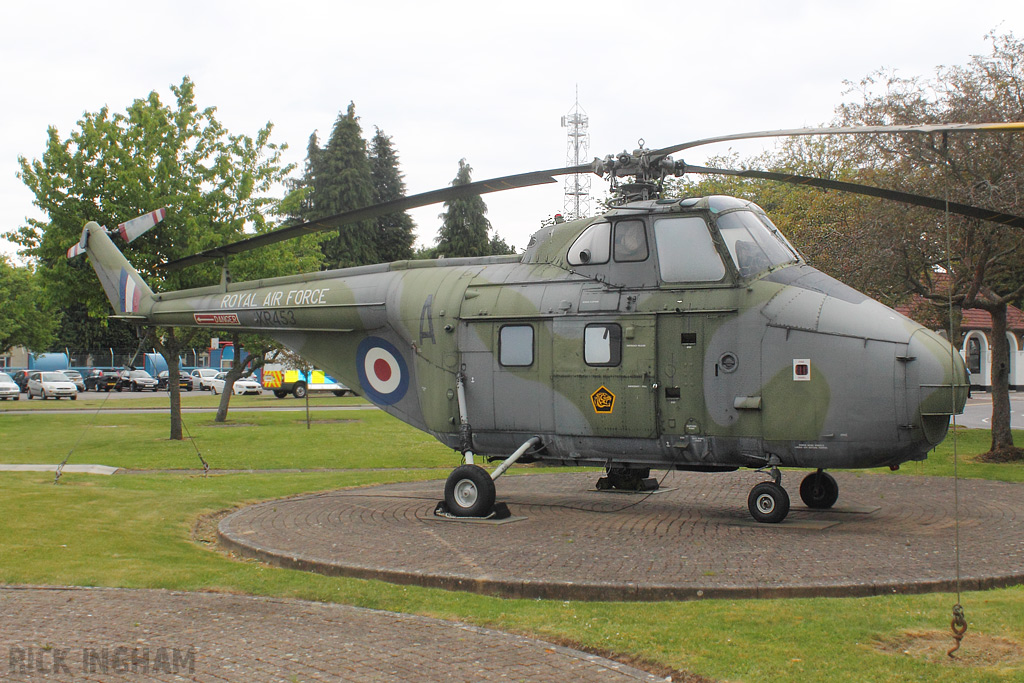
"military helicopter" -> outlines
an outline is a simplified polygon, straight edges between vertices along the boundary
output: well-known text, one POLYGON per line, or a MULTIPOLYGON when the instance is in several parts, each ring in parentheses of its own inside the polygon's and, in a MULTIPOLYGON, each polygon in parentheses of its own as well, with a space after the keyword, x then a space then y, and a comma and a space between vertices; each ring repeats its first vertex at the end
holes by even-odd
MULTIPOLYGON (((694 172, 758 177, 872 195, 1024 228, 1024 218, 889 190, 804 176, 690 166, 670 155, 700 145, 741 139, 803 135, 917 134, 1020 130, 1024 123, 790 129, 707 138, 656 150, 641 149, 595 160, 593 164, 509 176, 413 195, 264 234, 162 265, 170 270, 213 259, 226 259, 221 284, 160 294, 151 290, 98 224, 90 222, 68 255, 86 252, 118 317, 138 324, 244 330, 268 335, 354 388, 382 409, 464 454, 464 461, 446 480, 442 511, 467 518, 494 514, 497 479, 517 461, 606 468, 598 489, 649 490, 657 486, 650 469, 726 472, 750 467, 768 475, 748 495, 748 510, 757 522, 780 523, 791 508, 780 467, 811 468, 798 489, 806 506, 826 510, 838 500, 839 486, 826 469, 885 467, 921 459, 946 436, 950 415, 962 412, 968 389, 965 365, 945 339, 808 265, 759 206, 730 196, 659 198, 664 178, 694 172), (544 225, 522 255, 393 262, 247 282, 232 282, 226 269, 227 256, 293 237, 459 197, 556 182, 554 175, 593 172, 610 179, 619 199, 601 216, 544 225), (477 464, 477 457, 503 461, 492 473, 477 464)), ((115 230, 130 242, 163 218, 155 212, 121 225, 115 230)))

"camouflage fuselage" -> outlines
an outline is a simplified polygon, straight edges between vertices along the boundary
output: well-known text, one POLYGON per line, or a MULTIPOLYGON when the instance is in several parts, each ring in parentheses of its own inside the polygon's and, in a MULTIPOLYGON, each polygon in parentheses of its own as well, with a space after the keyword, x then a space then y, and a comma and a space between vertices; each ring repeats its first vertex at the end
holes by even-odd
POLYGON ((733 198, 637 203, 594 219, 548 226, 539 232, 523 256, 400 262, 143 296, 132 313, 151 324, 251 330, 270 335, 396 416, 454 448, 461 447, 456 375, 464 375, 473 452, 504 457, 530 437, 539 436, 544 446, 536 458, 560 463, 716 470, 768 464, 826 468, 873 467, 920 459, 946 435, 949 414, 961 411, 966 398, 966 374, 960 358, 943 339, 892 310, 806 265, 756 206, 733 198), (623 246, 631 234, 647 244, 623 246))

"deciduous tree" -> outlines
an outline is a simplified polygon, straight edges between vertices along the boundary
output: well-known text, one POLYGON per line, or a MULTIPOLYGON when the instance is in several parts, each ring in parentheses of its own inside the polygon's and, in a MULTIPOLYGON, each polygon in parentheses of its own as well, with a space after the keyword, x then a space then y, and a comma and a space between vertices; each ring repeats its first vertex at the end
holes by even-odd
MULTIPOLYGON (((12 237, 35 262, 50 291, 85 305, 92 316, 110 315, 109 304, 91 267, 80 258, 68 261, 64 251, 78 240, 84 223, 93 220, 108 227, 163 206, 169 210, 166 221, 125 248, 125 256, 157 292, 215 284, 222 278, 218 266, 207 264, 169 273, 156 270, 154 265, 270 229, 278 201, 271 194, 290 169, 280 162, 281 147, 272 142, 269 122, 253 136, 230 134, 216 118, 213 106, 202 109, 196 104, 194 83, 187 77, 171 89, 175 103, 165 105, 156 91, 132 103, 125 112, 112 113, 107 107, 85 114, 67 139, 51 126, 41 159, 20 158, 22 180, 34 192, 36 205, 48 216, 45 220, 32 219, 12 237)), ((236 277, 247 278, 293 272, 298 264, 316 268, 317 257, 310 252, 308 239, 297 243, 276 245, 257 253, 235 256, 230 268, 236 277)), ((182 438, 178 384, 179 355, 184 348, 205 343, 211 332, 168 328, 151 331, 151 339, 168 363, 171 389, 171 439, 182 438)))
POLYGON ((0 256, 0 353, 6 353, 14 346, 22 346, 37 351, 45 351, 53 341, 56 319, 36 275, 30 267, 18 267, 11 265, 5 257, 0 256))

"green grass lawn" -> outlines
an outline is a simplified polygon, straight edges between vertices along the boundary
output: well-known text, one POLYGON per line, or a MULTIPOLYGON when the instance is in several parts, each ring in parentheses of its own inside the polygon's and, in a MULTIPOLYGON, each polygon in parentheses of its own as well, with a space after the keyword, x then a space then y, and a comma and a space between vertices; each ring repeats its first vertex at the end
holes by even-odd
MULTIPOLYGON (((1024 681, 1024 652, 1012 649, 1024 642, 1024 587, 966 594, 962 597, 970 625, 959 661, 947 661, 949 617, 955 597, 948 594, 867 598, 639 603, 592 603, 506 599, 354 579, 328 577, 231 559, 192 534, 198 520, 207 514, 261 500, 307 492, 414 479, 443 479, 447 471, 415 468, 451 468, 459 457, 433 440, 378 411, 314 411, 312 428, 307 430, 302 413, 233 413, 228 426, 213 426, 212 415, 185 416, 204 457, 217 469, 332 469, 318 472, 258 472, 208 476, 175 472, 109 476, 65 474, 57 487, 48 473, 0 473, 0 582, 18 584, 88 585, 225 591, 329 601, 449 618, 538 636, 650 663, 665 670, 683 670, 731 681, 819 680, 838 681, 1024 681), (942 649, 917 650, 936 633, 942 649)), ((190 443, 167 441, 167 415, 95 415, 86 411, 73 415, 0 415, 0 462, 59 462, 77 440, 70 462, 103 464, 140 469, 192 469, 199 463, 190 443)), ((988 432, 962 431, 957 434, 961 476, 1022 481, 1024 465, 988 465, 972 462, 973 455, 987 448, 988 432)), ((905 464, 900 473, 946 476, 951 470, 952 446, 950 439, 924 463, 905 464)))

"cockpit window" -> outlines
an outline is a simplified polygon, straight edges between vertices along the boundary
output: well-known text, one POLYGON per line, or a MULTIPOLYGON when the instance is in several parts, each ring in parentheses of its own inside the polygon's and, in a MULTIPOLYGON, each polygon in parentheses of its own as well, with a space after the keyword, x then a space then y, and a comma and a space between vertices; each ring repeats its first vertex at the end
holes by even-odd
POLYGON ((621 220, 615 224, 613 245, 614 249, 613 257, 616 262, 636 262, 646 260, 649 254, 644 226, 644 222, 640 220, 621 220))
POLYGON ((568 263, 573 266, 602 264, 608 262, 610 253, 610 224, 606 222, 599 222, 591 225, 578 237, 570 248, 568 254, 568 263))
POLYGON ((766 219, 762 220, 755 212, 741 210, 720 215, 717 219, 717 225, 736 265, 741 277, 750 277, 775 267, 797 262, 798 258, 797 254, 776 229, 766 219))
POLYGON ((654 230, 661 277, 663 281, 671 283, 686 282, 718 282, 726 275, 725 267, 715 247, 704 219, 699 216, 682 216, 658 219, 655 223, 654 230))

